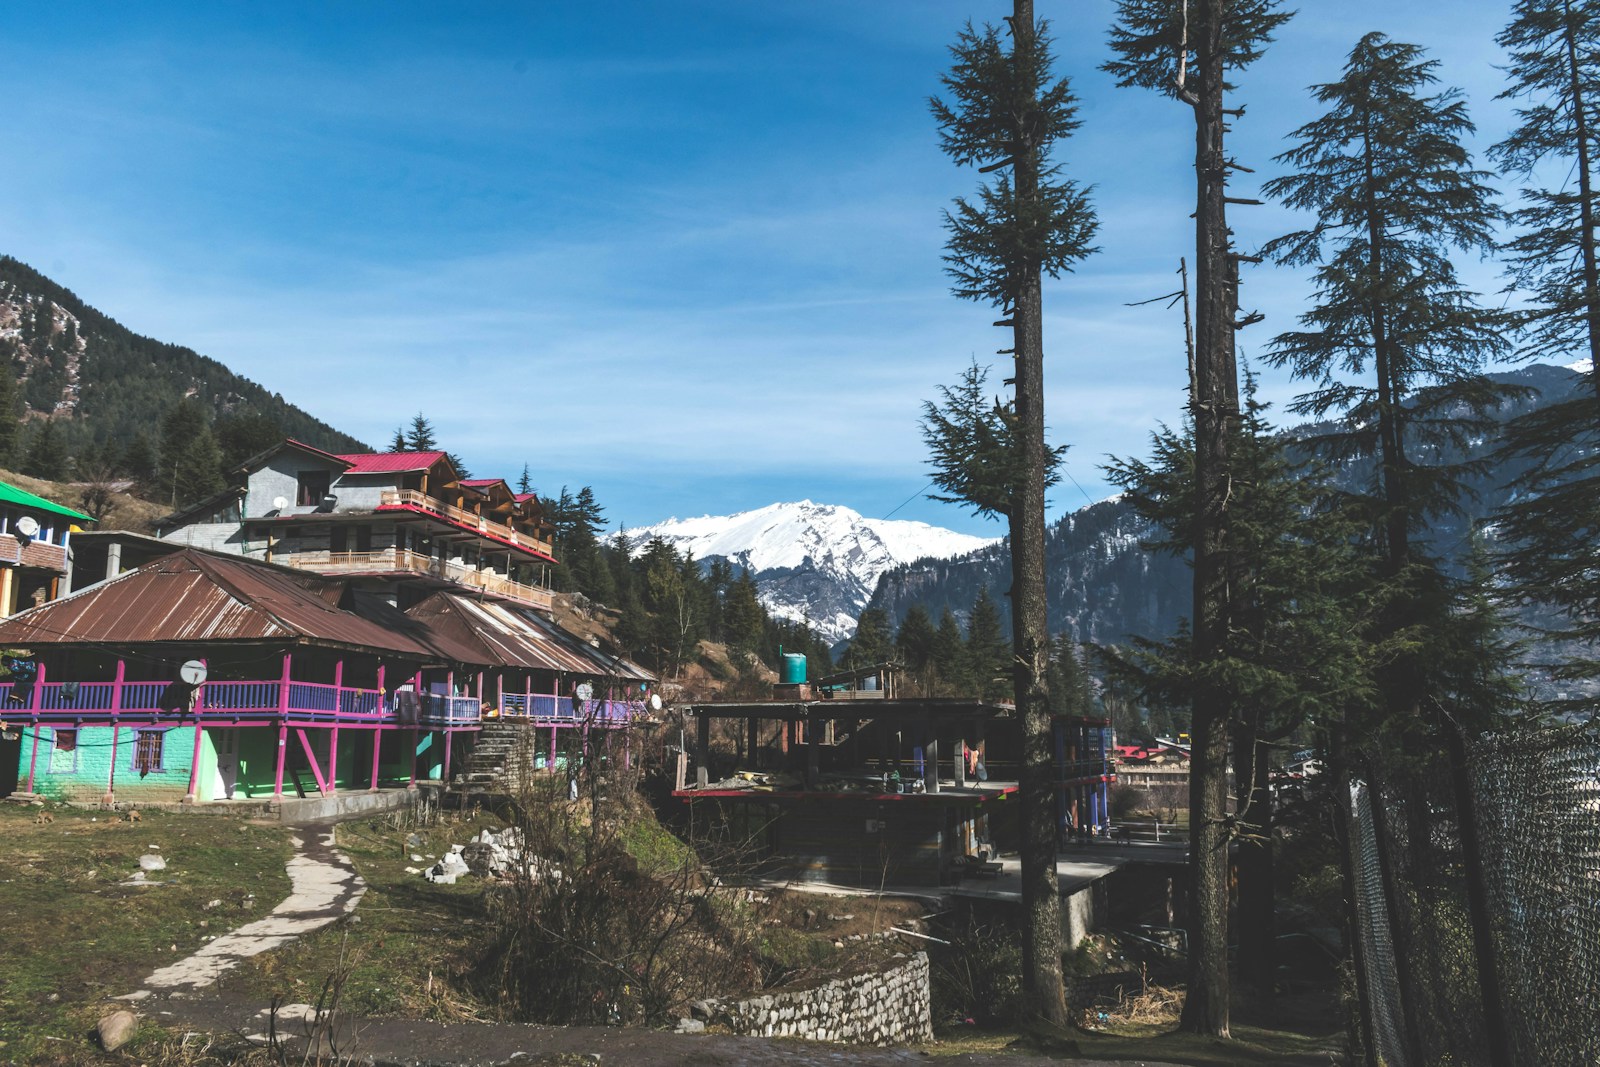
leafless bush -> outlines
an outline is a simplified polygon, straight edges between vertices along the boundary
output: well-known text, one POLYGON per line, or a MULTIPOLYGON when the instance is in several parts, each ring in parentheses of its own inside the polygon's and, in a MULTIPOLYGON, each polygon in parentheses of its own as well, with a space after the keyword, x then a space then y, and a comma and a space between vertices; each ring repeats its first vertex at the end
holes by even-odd
POLYGON ((519 854, 507 886, 490 896, 493 925, 482 972, 508 1015, 523 1020, 554 1023, 635 1024, 661 1022, 673 1008, 692 999, 750 988, 760 982, 755 960, 757 925, 743 895, 705 874, 699 855, 661 829, 636 795, 633 771, 618 766, 592 734, 580 760, 572 761, 568 774, 524 774, 509 817, 519 854))

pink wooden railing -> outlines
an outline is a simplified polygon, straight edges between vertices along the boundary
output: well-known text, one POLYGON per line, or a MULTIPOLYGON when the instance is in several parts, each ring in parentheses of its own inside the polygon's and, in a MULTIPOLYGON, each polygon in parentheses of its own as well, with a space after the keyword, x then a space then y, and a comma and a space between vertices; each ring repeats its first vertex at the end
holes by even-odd
MULTIPOLYGON (((285 703, 282 680, 266 681, 209 681, 200 687, 193 711, 200 716, 252 714, 274 715, 286 704, 290 717, 323 719, 329 721, 398 722, 391 693, 387 699, 381 691, 290 680, 285 703)), ((13 693, 22 699, 0 703, 0 721, 32 719, 35 707, 47 717, 89 718, 114 710, 134 715, 188 710, 188 694, 166 682, 123 682, 117 700, 117 682, 44 682, 13 693)), ((424 693, 418 721, 423 725, 438 724, 457 725, 477 723, 482 715, 479 701, 469 697, 451 697, 424 693)))

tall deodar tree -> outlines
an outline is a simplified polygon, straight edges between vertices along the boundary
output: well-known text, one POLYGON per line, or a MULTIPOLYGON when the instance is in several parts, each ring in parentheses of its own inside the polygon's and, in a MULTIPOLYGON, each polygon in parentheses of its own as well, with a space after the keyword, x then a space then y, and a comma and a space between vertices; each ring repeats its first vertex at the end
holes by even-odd
POLYGON ((1045 490, 1060 453, 1045 444, 1043 395, 1042 276, 1057 277, 1091 252, 1096 219, 1083 190, 1050 161, 1053 148, 1079 125, 1075 98, 1066 79, 1054 78, 1047 27, 1035 23, 1032 0, 1014 0, 1007 46, 998 27, 964 28, 951 48, 954 64, 943 80, 948 96, 931 100, 944 151, 958 164, 997 175, 981 187, 976 202, 958 198, 946 216, 948 265, 956 295, 1001 309, 997 325, 1012 329, 1014 397, 988 408, 981 400, 982 373, 947 395, 945 411, 930 405, 924 431, 933 447, 935 481, 944 491, 982 511, 1008 519, 1012 560, 1013 691, 1025 737, 1021 775, 1024 986, 1033 1011, 1050 1022, 1066 1022, 1061 956, 1051 733, 1046 686, 1050 647, 1045 600, 1045 490))
MULTIPOLYGON (((1529 298, 1521 314, 1524 358, 1589 359, 1587 382, 1570 397, 1519 416, 1510 424, 1503 451, 1513 461, 1533 461, 1514 486, 1517 495, 1498 517, 1504 543, 1503 570, 1522 599, 1555 605, 1567 616, 1567 636, 1588 642, 1600 637, 1600 278, 1595 229, 1600 222, 1600 191, 1596 187, 1596 125, 1600 120, 1600 4, 1592 0, 1521 0, 1513 6, 1513 19, 1496 40, 1508 51, 1510 86, 1500 96, 1518 102, 1516 128, 1490 151, 1506 173, 1534 183, 1523 187, 1520 206, 1510 214, 1517 234, 1506 244, 1511 277, 1529 298)), ((1589 678, 1600 672, 1592 658, 1582 657, 1556 667, 1566 678, 1589 678)))
MULTIPOLYGON (((1232 567, 1229 506, 1230 442, 1240 417, 1234 333, 1243 323, 1238 317, 1238 268, 1241 257, 1231 246, 1227 217, 1229 174, 1240 167, 1225 153, 1226 117, 1244 112, 1224 106, 1229 74, 1258 59, 1277 28, 1291 16, 1269 0, 1120 0, 1110 43, 1116 58, 1104 65, 1122 85, 1155 89, 1193 108, 1196 135, 1196 335, 1190 386, 1194 444, 1195 495, 1191 536, 1194 600, 1191 624, 1195 660, 1211 660, 1222 654, 1229 628, 1228 576, 1232 567)), ((1190 791, 1192 908, 1188 933, 1189 975, 1181 1028, 1195 1032, 1228 1036, 1228 848, 1232 833, 1227 814, 1227 748, 1232 709, 1226 692, 1206 676, 1194 679, 1190 791)))

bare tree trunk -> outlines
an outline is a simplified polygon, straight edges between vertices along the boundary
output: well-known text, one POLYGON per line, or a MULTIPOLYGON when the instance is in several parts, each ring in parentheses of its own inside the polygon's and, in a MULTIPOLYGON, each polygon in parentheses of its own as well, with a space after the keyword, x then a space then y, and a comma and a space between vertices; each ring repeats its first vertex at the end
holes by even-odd
MULTIPOLYGON (((1196 360, 1193 405, 1197 502, 1193 547, 1193 637, 1196 660, 1211 661, 1224 647, 1228 630, 1228 564, 1229 420, 1235 416, 1237 385, 1233 378, 1233 326, 1223 144, 1223 48, 1221 38, 1221 0, 1202 0, 1197 50, 1196 151, 1197 187, 1196 360)), ((1197 685, 1193 697, 1190 797, 1190 864, 1192 903, 1188 932, 1189 960, 1187 995, 1179 1027, 1188 1032, 1229 1036, 1229 981, 1227 959, 1228 874, 1230 830, 1226 820, 1228 744, 1230 709, 1226 695, 1212 682, 1197 685)))
MULTIPOLYGON (((1012 557, 1013 683, 1015 701, 1022 724, 1024 752, 1019 784, 1022 827, 1021 855, 1024 983, 1038 1017, 1062 1026, 1067 1022, 1062 968, 1056 830, 1054 814, 1054 766, 1046 683, 1049 643, 1045 590, 1045 481, 1048 468, 1044 431, 1041 267, 1032 263, 1022 273, 1013 316, 1016 416, 1024 459, 1009 518, 1012 557)), ((1041 167, 1036 147, 1018 152, 1013 171, 1017 199, 1025 203, 1037 195, 1041 167)), ((1012 27, 1015 42, 1035 32, 1033 0, 1015 0, 1012 27)))
POLYGON ((1275 912, 1273 829, 1273 799, 1270 791, 1268 750, 1259 733, 1258 715, 1241 718, 1234 727, 1233 756, 1239 821, 1248 827, 1248 837, 1240 843, 1237 861, 1238 881, 1237 926, 1239 981, 1252 986, 1260 997, 1270 1000, 1275 982, 1275 912))

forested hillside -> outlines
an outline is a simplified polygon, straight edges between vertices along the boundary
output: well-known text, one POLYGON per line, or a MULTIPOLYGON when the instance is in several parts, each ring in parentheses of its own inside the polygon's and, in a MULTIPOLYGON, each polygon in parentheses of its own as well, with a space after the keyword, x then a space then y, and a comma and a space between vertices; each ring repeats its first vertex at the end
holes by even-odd
POLYGON ((84 480, 128 479, 142 484, 154 500, 181 504, 220 484, 220 471, 286 435, 335 451, 361 451, 362 443, 307 414, 276 393, 189 349, 140 336, 83 302, 75 294, 11 257, 0 256, 0 463, 40 478, 84 480))
MULTIPOLYGON (((1079 642, 1117 644, 1133 635, 1157 639, 1172 634, 1191 608, 1190 572, 1183 560, 1142 547, 1154 534, 1123 499, 1113 497, 1062 517, 1047 530, 1047 592, 1051 632, 1079 642)), ((981 588, 1002 603, 1010 575, 1009 549, 1003 543, 953 560, 917 563, 892 569, 881 578, 869 608, 882 610, 894 627, 915 604, 935 618, 947 608, 964 620, 981 588)), ((1468 481, 1471 492, 1460 512, 1434 520, 1423 547, 1446 560, 1452 573, 1461 573, 1476 530, 1508 499, 1507 485, 1521 469, 1501 464, 1468 481)), ((1496 415, 1503 422, 1519 412, 1565 399, 1583 378, 1567 368, 1539 365, 1493 378, 1537 390, 1537 399, 1504 406, 1496 415)), ((1338 467, 1338 483, 1346 489, 1371 484, 1375 474, 1371 460, 1348 460, 1338 467)), ((1466 456, 1444 456, 1439 459, 1485 458, 1493 442, 1479 440, 1466 456)), ((1326 426, 1304 425, 1288 432, 1296 440, 1323 433, 1326 426)))

